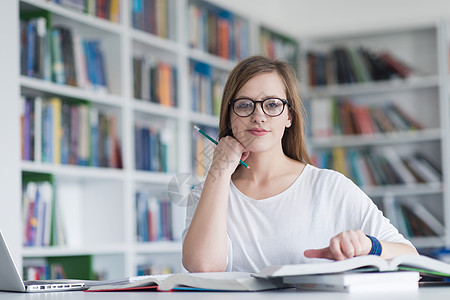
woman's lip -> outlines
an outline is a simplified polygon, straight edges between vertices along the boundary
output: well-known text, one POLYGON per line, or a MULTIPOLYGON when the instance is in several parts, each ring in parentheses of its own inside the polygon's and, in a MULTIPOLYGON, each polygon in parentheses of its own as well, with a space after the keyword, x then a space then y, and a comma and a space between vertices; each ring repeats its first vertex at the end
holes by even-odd
POLYGON ((247 131, 252 131, 265 132, 269 132, 267 130, 260 128, 254 128, 250 129, 247 131))
POLYGON ((268 131, 261 129, 252 129, 248 130, 249 133, 256 136, 262 136, 268 133, 268 131))

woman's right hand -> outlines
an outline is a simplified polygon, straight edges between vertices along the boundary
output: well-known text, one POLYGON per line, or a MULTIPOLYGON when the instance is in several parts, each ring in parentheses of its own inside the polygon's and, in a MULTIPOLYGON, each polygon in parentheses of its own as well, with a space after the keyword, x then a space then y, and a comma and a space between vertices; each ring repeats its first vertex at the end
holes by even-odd
POLYGON ((230 136, 227 136, 220 139, 215 149, 213 158, 212 163, 210 168, 210 172, 213 171, 215 176, 226 175, 224 174, 231 176, 236 169, 239 164, 240 160, 244 161, 249 156, 250 152, 236 139, 230 136))

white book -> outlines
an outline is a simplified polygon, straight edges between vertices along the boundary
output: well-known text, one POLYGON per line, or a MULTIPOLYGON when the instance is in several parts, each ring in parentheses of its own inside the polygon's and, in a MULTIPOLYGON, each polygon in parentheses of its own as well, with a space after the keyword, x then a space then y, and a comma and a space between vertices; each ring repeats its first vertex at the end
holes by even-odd
POLYGON ((374 268, 379 271, 385 271, 410 270, 412 269, 424 273, 441 275, 450 277, 450 264, 422 255, 416 255, 410 254, 400 256, 387 260, 375 255, 371 255, 359 256, 340 261, 332 261, 326 260, 321 263, 292 264, 288 265, 268 266, 253 276, 260 278, 271 278, 291 276, 304 275, 322 274, 339 273, 365 267, 374 268))
POLYGON ((332 291, 350 293, 363 293, 367 294, 368 292, 387 293, 405 291, 418 290, 418 283, 411 281, 409 282, 403 282, 399 283, 395 282, 385 282, 377 284, 367 284, 345 285, 320 284, 314 283, 303 283, 295 286, 299 289, 309 290, 332 291))
POLYGON ((332 114, 332 107, 333 99, 329 98, 322 98, 318 99, 314 99, 311 103, 311 115, 312 125, 311 123, 313 137, 318 138, 330 137, 333 133, 332 114))
POLYGON ((417 288, 420 277, 419 272, 409 271, 401 271, 397 272, 347 272, 334 274, 314 275, 303 275, 283 277, 283 283, 296 285, 303 284, 319 284, 337 286, 345 287, 359 285, 372 286, 374 287, 381 284, 391 283, 395 283, 399 285, 399 287, 404 284, 413 283, 417 288))
POLYGON ((72 35, 74 51, 75 67, 76 72, 77 86, 83 88, 91 88, 91 84, 89 80, 87 75, 86 64, 86 56, 83 50, 83 40, 78 32, 74 31, 72 35))
POLYGON ((43 235, 42 246, 50 246, 51 236, 52 209, 53 205, 53 188, 50 182, 46 181, 40 184, 40 190, 42 199, 45 204, 45 210, 43 220, 44 224, 43 225, 43 235))

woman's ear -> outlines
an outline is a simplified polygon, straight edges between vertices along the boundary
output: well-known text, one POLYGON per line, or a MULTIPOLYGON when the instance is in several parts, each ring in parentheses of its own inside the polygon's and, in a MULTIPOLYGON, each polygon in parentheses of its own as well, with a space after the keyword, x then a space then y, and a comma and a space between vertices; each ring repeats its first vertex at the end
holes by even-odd
POLYGON ((285 126, 287 128, 291 127, 292 123, 292 119, 290 110, 289 109, 288 118, 288 119, 285 126))

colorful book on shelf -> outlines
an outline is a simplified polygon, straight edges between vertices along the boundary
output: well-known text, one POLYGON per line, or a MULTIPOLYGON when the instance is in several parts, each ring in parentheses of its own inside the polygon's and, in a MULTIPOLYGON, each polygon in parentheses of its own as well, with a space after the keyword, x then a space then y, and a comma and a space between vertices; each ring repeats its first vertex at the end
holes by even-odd
POLYGON ((293 39, 283 34, 274 31, 266 27, 261 27, 260 32, 261 51, 263 55, 267 56, 272 59, 286 59, 297 71, 297 66, 298 46, 297 42, 293 39))
POLYGON ((205 63, 193 61, 191 63, 191 70, 190 74, 192 78, 191 81, 191 92, 192 110, 198 112, 206 114, 213 114, 213 94, 212 87, 213 75, 214 71, 212 67, 205 63))
POLYGON ((158 241, 169 241, 173 240, 172 219, 172 210, 171 203, 164 198, 156 198, 155 196, 151 196, 149 192, 145 191, 136 191, 136 204, 137 240, 141 242, 158 241))
POLYGON ((381 80, 388 80, 395 77, 408 78, 413 72, 413 68, 400 61, 393 53, 386 51, 380 52, 376 52, 365 47, 339 46, 335 46, 328 54, 317 51, 309 51, 307 58, 308 64, 309 83, 313 86, 326 85, 337 83, 341 84, 365 82, 381 80), (327 60, 333 63, 326 63, 327 60))
POLYGON ((54 227, 53 222, 54 195, 53 188, 53 179, 52 175, 35 173, 24 172, 23 176, 22 215, 24 235, 23 236, 23 242, 25 246, 40 246, 38 247, 49 246, 52 244, 52 236, 54 227))
POLYGON ((440 220, 436 217, 422 204, 416 201, 404 201, 398 204, 397 207, 398 212, 402 217, 402 221, 404 222, 404 226, 405 234, 411 237, 444 236, 445 232, 445 228, 440 220))
POLYGON ((227 291, 256 291, 271 290, 290 286, 282 283, 281 280, 268 280, 252 277, 250 273, 238 272, 207 272, 203 273, 183 273, 164 275, 155 275, 135 277, 125 280, 118 284, 96 285, 89 288, 87 292, 127 291, 140 290, 154 290, 161 291, 184 290, 227 291))
POLYGON ((176 147, 173 124, 166 123, 164 128, 151 124, 135 124, 135 169, 142 170, 160 172, 174 172, 176 168, 176 147))
POLYGON ((26 76, 49 80, 50 80, 49 74, 51 67, 49 58, 50 48, 50 31, 52 18, 51 17, 51 13, 44 11, 28 11, 20 13, 20 36, 21 74, 26 76))
MULTIPOLYGON (((146 1, 138 0, 133 0, 131 5, 132 9, 132 24, 133 28, 139 29, 144 31, 161 37, 166 38, 170 35, 169 33, 170 25, 169 20, 168 5, 167 0, 150 0, 146 1)), ((113 13, 112 9, 111 11, 112 15, 113 13)))
POLYGON ((248 43, 249 40, 248 35, 248 25, 237 16, 229 11, 216 6, 206 1, 189 1, 189 46, 193 48, 201 50, 228 60, 239 60, 247 57, 249 48, 248 43))

